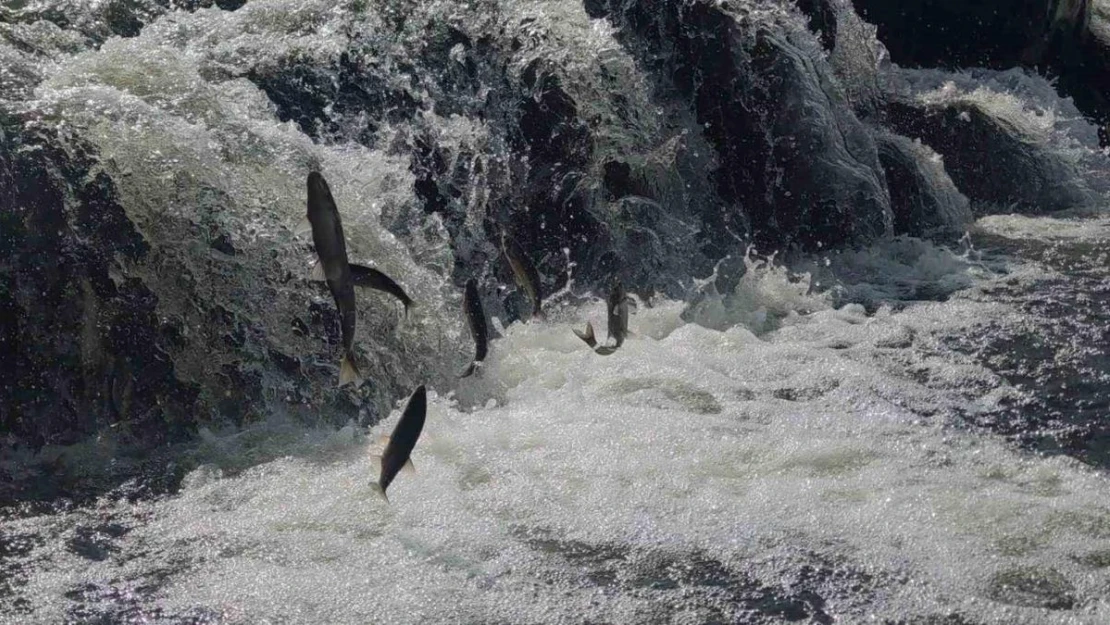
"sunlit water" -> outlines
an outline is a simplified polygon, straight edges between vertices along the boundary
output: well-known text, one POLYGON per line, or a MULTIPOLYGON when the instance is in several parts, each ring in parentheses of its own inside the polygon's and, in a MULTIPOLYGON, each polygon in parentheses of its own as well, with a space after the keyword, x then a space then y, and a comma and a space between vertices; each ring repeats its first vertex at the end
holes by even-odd
MULTIPOLYGON (((57 56, 26 109, 46 125, 73 126, 99 150, 132 220, 153 232, 176 217, 217 219, 242 248, 288 245, 303 208, 303 177, 309 166, 323 169, 340 204, 352 256, 371 259, 405 285, 420 307, 400 325, 395 310, 363 303, 359 338, 376 374, 402 385, 430 385, 428 422, 413 455, 416 473, 399 475, 386 506, 369 488, 379 436, 390 431, 401 408, 373 429, 312 427, 280 411, 240 429, 210 425, 178 456, 190 470, 177 493, 134 501, 109 495, 92 506, 7 515, 0 526, 0 623, 777 623, 1110 623, 1110 483, 1098 448, 1046 449, 1060 428, 1106 423, 1105 332, 1098 302, 1106 302, 1108 225, 1104 219, 987 218, 954 250, 909 238, 784 263, 747 258, 744 278, 674 275, 690 295, 640 306, 630 323, 635 334, 611 357, 596 356, 570 330, 590 320, 604 337, 604 309, 598 298, 553 297, 544 323, 509 324, 477 377, 456 381, 470 351, 450 273, 455 261, 444 225, 419 207, 407 161, 385 147, 406 141, 410 128, 380 127, 375 148, 347 143, 345 134, 317 143, 290 123, 279 123, 265 94, 242 75, 292 55, 339 55, 348 29, 375 30, 379 25, 331 2, 259 0, 232 14, 213 10, 165 17, 131 40, 110 39, 99 51, 57 56), (1094 403, 1075 411, 1063 379, 1091 381, 1076 398, 1094 403)), ((598 63, 623 78, 614 88, 646 108, 645 81, 603 23, 589 21, 578 2, 495 3, 507 15, 538 20, 568 65, 598 63)), ((652 108, 630 128, 608 126, 598 145, 657 158, 674 147, 652 108)), ((504 155, 481 123, 426 111, 421 118, 453 152, 504 155)), ((0 458, 9 468, 52 463, 89 470, 115 461, 112 434, 68 450, 0 458)), ((491 174, 465 200, 466 218, 480 224, 491 174)), ((437 1, 413 10, 454 12, 453 3, 437 1)), ((1033 115, 1013 98, 1001 98, 1018 115, 1033 115)))
MULTIPOLYGON (((402 474, 390 489, 391 506, 374 497, 369 487, 380 434, 389 432, 400 411, 368 432, 352 425, 335 432, 305 430, 296 438, 278 418, 245 432, 204 432, 199 451, 206 463, 188 475, 179 494, 155 501, 102 503, 87 510, 10 520, 4 533, 15 590, 4 594, 5 623, 54 622, 100 616, 228 623, 821 622, 901 622, 912 617, 957 614, 974 623, 1105 623, 1110 615, 1110 486, 1104 473, 1064 456, 1030 455, 987 431, 965 428, 966 415, 989 415, 1038 391, 1013 387, 973 359, 943 346, 947 339, 992 325, 1021 324, 1023 314, 1013 306, 984 300, 982 293, 1000 283, 1037 284, 1050 270, 1034 264, 987 262, 907 241, 874 249, 863 256, 884 257, 902 283, 913 265, 921 276, 969 282, 946 300, 867 311, 857 303, 834 308, 831 296, 808 295, 807 277, 755 263, 730 298, 707 297, 682 320, 683 304, 663 301, 632 316, 635 335, 612 357, 595 356, 569 330, 587 319, 604 328, 601 302, 555 311, 549 323, 512 324, 494 345, 480 377, 463 381, 453 392, 434 387, 424 434, 413 455, 417 472, 402 474), (222 473, 248 446, 276 458, 232 476, 222 473)), ((862 258, 842 255, 828 261, 865 268, 862 258)), ((1064 222, 1044 220, 1023 224, 1046 232, 1064 222)))

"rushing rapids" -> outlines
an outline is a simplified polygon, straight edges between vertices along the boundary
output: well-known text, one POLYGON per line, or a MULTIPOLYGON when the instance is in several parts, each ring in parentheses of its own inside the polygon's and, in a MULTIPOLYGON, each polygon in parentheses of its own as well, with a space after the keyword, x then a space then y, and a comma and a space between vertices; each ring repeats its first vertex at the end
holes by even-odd
POLYGON ((1110 165, 1105 128, 1110 8, 1104 0, 1021 1, 982 20, 958 3, 909 3, 901 14, 869 1, 544 0, 261 0, 219 2, 19 0, 0 5, 0 623, 870 622, 918 624, 1104 623, 1110 620, 1110 291, 1110 165), (389 294, 360 291, 355 350, 365 385, 338 389, 339 318, 326 287, 308 276, 316 253, 302 227, 307 172, 324 172, 342 217, 349 260, 388 273, 417 304, 406 316, 389 294), (407 472, 390 485, 388 507, 372 493, 380 437, 396 425, 403 399, 422 383, 428 387, 427 421, 407 472), (592 353, 571 328, 606 327, 604 297, 615 278, 636 298, 627 339, 608 357, 592 353), (457 378, 475 355, 461 300, 471 278, 491 323, 489 352, 475 376, 457 378), (501 248, 506 232, 536 265, 546 317, 538 320, 501 248))

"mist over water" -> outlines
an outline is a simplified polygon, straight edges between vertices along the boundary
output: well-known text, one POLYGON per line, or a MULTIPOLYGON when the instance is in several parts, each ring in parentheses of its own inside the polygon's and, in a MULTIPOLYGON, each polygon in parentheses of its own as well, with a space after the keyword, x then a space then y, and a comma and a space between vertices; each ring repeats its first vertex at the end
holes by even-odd
MULTIPOLYGON (((179 343, 212 332, 216 304, 240 325, 230 334, 261 391, 245 413, 195 415, 195 434, 158 448, 170 486, 152 493, 133 481, 77 505, 65 498, 0 509, 0 623, 716 623, 1099 624, 1110 622, 1110 390, 1107 324, 1110 236, 1097 135, 1043 80, 1018 73, 906 74, 925 104, 991 112, 1034 138, 1073 211, 1053 216, 992 215, 973 220, 965 237, 878 236, 868 242, 780 252, 751 246, 744 218, 713 222, 713 189, 689 184, 691 173, 723 165, 680 96, 660 101, 647 66, 616 41, 626 34, 572 2, 421 3, 403 17, 380 9, 402 3, 259 0, 235 10, 168 11, 131 36, 91 44, 44 22, 22 34, 39 44, 38 79, 13 106, 33 126, 89 141, 139 235, 164 244, 144 262, 110 261, 112 281, 144 280, 160 297, 155 313, 182 320, 179 343), (531 180, 495 115, 503 91, 471 53, 480 43, 459 36, 437 80, 414 80, 424 66, 394 67, 417 58, 428 16, 445 16, 466 32, 522 36, 505 74, 520 79, 537 58, 554 58, 566 69, 559 87, 582 102, 594 150, 579 184, 603 228, 578 231, 535 209, 555 235, 530 247, 545 278, 546 322, 520 322, 525 305, 482 234, 492 218, 525 219, 509 205, 531 180), (408 316, 385 294, 360 292, 359 344, 368 386, 339 392, 329 297, 306 279, 313 252, 297 229, 304 212, 304 174, 322 170, 339 205, 352 262, 370 263, 399 281, 418 304, 408 316), (412 457, 417 471, 398 475, 385 505, 370 489, 382 443, 416 384, 429 385, 428 420, 412 457), (594 354, 570 331, 591 322, 604 339, 606 271, 658 292, 630 317, 631 337, 610 357, 594 354), (269 71, 289 67, 317 68, 349 54, 359 41, 365 91, 381 110, 343 101, 345 74, 290 69, 297 89, 335 95, 317 116, 269 71), (494 341, 478 375, 457 379, 474 351, 461 313, 461 277, 480 277, 494 341), (440 173, 430 190, 408 156, 430 141, 440 173), (625 196, 609 199, 616 155, 631 163, 625 196), (624 262, 618 267, 589 247, 605 244, 624 262)), ((104 425, 76 444, 0 447, 2 475, 29 482, 46 473, 97 484, 124 465, 142 418, 104 425)), ((182 350, 174 375, 235 392, 226 351, 182 350)), ((798 16, 780 3, 741 3, 750 21, 794 24, 798 16)), ((536 80, 533 97, 545 112, 558 108, 552 85, 536 80)), ((951 214, 971 211, 953 192, 951 214)))

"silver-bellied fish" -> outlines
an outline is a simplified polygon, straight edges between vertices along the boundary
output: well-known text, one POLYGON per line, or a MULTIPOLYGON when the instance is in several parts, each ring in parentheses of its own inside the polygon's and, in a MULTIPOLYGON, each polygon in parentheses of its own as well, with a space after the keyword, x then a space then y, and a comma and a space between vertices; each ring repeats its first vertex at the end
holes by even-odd
POLYGON ((520 246, 506 231, 502 230, 500 240, 502 252, 508 260, 516 282, 529 298, 533 305, 532 318, 543 318, 542 305, 541 280, 538 272, 531 260, 520 246))

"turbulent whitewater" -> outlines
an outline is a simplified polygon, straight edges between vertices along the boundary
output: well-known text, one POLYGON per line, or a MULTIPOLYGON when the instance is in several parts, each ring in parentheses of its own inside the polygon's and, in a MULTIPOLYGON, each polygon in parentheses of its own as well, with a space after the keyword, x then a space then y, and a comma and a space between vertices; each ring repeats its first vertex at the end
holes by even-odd
MULTIPOLYGON (((1110 166, 1098 119, 1033 70, 899 68, 849 2, 555 1, 516 2, 255 0, 244 3, 5 2, 0 7, 0 382, 0 623, 679 623, 1102 624, 1110 621, 1110 166), (337 390, 338 320, 326 288, 308 278, 314 253, 303 231, 306 174, 326 175, 342 216, 350 259, 389 273, 417 303, 407 317, 388 295, 360 292, 356 350, 367 384, 337 390), (385 503, 373 493, 374 460, 413 388, 429 387, 424 433, 385 503), (606 285, 619 276, 637 300, 626 342, 611 356, 596 355, 572 333, 590 321, 604 338, 606 285), (539 268, 546 319, 537 321, 498 250, 501 230, 511 232, 539 268), (457 379, 474 354, 462 312, 462 284, 474 278, 490 318, 490 353, 477 375, 457 379)), ((1094 2, 1090 30, 1100 37, 1110 11, 1094 2)))

